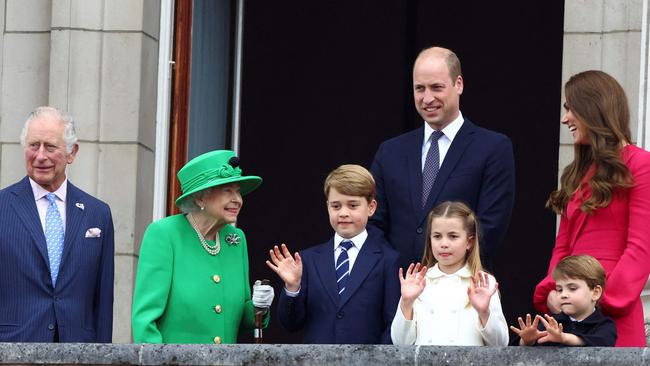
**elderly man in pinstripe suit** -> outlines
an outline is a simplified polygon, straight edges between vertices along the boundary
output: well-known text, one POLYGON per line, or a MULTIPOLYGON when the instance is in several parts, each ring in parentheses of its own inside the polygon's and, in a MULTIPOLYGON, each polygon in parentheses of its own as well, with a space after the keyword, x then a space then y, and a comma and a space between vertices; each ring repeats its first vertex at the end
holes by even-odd
POLYGON ((0 191, 0 342, 112 342, 113 283, 114 271, 114 241, 112 217, 108 205, 80 190, 68 181, 65 172, 66 166, 74 161, 79 147, 72 117, 53 107, 37 107, 25 122, 21 136, 27 174, 22 180, 0 191))

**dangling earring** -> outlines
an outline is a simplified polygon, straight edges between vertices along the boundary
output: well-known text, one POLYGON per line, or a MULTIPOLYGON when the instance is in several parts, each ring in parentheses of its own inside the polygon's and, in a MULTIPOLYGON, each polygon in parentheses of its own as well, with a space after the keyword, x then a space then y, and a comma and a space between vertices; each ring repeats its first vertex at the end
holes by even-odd
POLYGON ((200 206, 200 210, 203 211, 204 211, 205 207, 204 206, 200 206))

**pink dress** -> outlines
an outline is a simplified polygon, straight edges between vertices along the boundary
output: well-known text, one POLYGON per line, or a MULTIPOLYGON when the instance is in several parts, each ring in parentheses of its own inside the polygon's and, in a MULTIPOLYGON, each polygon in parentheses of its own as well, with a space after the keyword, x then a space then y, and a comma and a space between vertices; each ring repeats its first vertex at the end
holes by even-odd
POLYGON ((592 194, 591 188, 585 181, 567 205, 566 215, 562 215, 558 234, 547 276, 537 285, 534 295, 534 303, 538 311, 548 313, 546 302, 549 292, 556 288, 551 273, 556 264, 563 258, 570 255, 588 254, 598 259, 608 274, 604 295, 600 302, 603 312, 614 319, 618 334, 616 346, 646 347, 643 310, 640 295, 650 273, 650 153, 633 145, 628 145, 623 149, 622 158, 634 177, 634 186, 629 190, 615 190, 611 203, 606 207, 597 209, 589 215, 580 210, 581 203, 592 194))

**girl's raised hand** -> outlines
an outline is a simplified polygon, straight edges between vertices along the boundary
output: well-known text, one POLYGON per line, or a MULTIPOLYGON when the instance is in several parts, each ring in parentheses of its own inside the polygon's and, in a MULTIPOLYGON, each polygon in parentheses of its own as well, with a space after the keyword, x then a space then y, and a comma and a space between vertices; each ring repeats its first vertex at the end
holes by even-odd
POLYGON ((401 267, 399 270, 399 276, 401 287, 401 294, 402 298, 400 303, 400 307, 404 316, 407 320, 411 320, 413 317, 413 305, 418 296, 422 293, 426 285, 426 280, 425 275, 427 270, 427 266, 423 266, 419 263, 415 264, 411 263, 406 272, 405 278, 401 267))
POLYGON ((406 272, 406 276, 404 277, 402 268, 399 269, 399 275, 401 287, 401 292, 402 300, 412 304, 415 300, 423 291, 426 285, 426 280, 425 275, 427 270, 427 266, 423 266, 419 263, 415 264, 411 263, 406 272))
POLYGON ((299 253, 297 252, 292 256, 286 245, 283 243, 280 248, 276 245, 273 249, 269 250, 271 261, 266 261, 267 266, 277 274, 285 283, 285 287, 288 291, 295 292, 299 291, 300 287, 302 272, 302 263, 299 253))
POLYGON ((472 283, 470 287, 468 287, 467 291, 470 302, 479 315, 482 324, 484 327, 489 317, 489 306, 492 295, 497 291, 498 283, 496 282, 491 287, 489 276, 486 272, 479 272, 476 278, 472 276, 471 279, 472 283))

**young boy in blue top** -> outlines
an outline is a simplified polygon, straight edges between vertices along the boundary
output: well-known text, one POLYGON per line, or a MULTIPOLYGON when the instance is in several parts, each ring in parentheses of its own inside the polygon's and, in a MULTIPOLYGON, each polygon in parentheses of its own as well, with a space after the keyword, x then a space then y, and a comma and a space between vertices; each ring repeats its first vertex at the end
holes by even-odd
POLYGON ((324 186, 330 223, 336 234, 328 241, 292 255, 286 245, 276 246, 270 251, 270 261, 265 262, 285 282, 285 289, 281 291, 278 308, 278 317, 283 326, 291 331, 304 330, 304 343, 337 344, 358 344, 391 343, 390 329, 400 295, 400 285, 398 275, 399 254, 384 240, 380 232, 365 230, 368 219, 375 211, 377 204, 375 200, 375 182, 370 172, 359 165, 342 165, 330 173, 326 179, 324 186))
POLYGON ((530 314, 526 315, 526 322, 519 316, 518 321, 521 328, 510 327, 519 337, 518 344, 522 346, 542 345, 553 346, 614 346, 617 338, 617 331, 613 320, 603 315, 598 307, 598 303, 605 290, 606 273, 601 264, 594 257, 587 255, 567 256, 557 264, 552 273, 559 299, 561 313, 541 316, 537 314, 532 322, 530 314))

